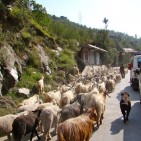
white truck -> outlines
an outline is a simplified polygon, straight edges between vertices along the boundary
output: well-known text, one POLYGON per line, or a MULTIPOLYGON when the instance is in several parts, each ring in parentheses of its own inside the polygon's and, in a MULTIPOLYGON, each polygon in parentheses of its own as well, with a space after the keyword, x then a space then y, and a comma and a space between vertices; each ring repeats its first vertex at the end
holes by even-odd
POLYGON ((141 72, 141 55, 136 55, 132 57, 131 60, 130 64, 128 64, 128 68, 130 71, 130 81, 131 85, 135 91, 136 90, 139 89, 139 80, 141 77, 139 77, 139 76, 141 72))

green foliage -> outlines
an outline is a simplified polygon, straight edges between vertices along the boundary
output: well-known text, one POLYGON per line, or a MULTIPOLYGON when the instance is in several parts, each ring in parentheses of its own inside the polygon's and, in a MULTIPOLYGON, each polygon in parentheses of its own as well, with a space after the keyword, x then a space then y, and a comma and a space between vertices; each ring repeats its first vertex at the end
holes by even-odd
POLYGON ((80 51, 80 49, 79 44, 77 40, 73 39, 66 40, 66 39, 57 38, 56 41, 57 43, 61 45, 61 47, 65 49, 66 48, 76 53, 79 51, 80 51))
POLYGON ((7 18, 8 12, 8 10, 6 6, 1 2, 0 3, 0 23, 4 22, 7 18))
POLYGON ((48 26, 47 25, 50 21, 50 20, 45 9, 45 8, 42 7, 42 5, 37 4, 34 2, 32 2, 31 5, 33 6, 32 15, 34 19, 34 21, 35 19, 37 23, 44 27, 48 26))
POLYGON ((52 16, 49 17, 53 20, 48 24, 48 27, 49 33, 57 37, 58 37, 62 38, 61 37, 68 40, 73 39, 78 41, 79 42, 83 43, 87 43, 88 39, 89 41, 91 40, 91 36, 89 36, 88 32, 89 30, 90 29, 85 26, 82 26, 78 24, 71 22, 66 18, 64 16, 63 18, 61 17, 59 18, 55 16, 50 17, 52 16))
POLYGON ((39 33, 39 34, 43 35, 47 37, 51 37, 50 36, 47 31, 42 28, 37 22, 32 19, 29 19, 29 20, 32 25, 33 26, 34 26, 39 33))
POLYGON ((26 31, 22 31, 21 34, 24 40, 28 42, 32 41, 31 40, 31 34, 30 33, 26 31))
POLYGON ((41 63, 40 58, 38 52, 34 49, 30 52, 28 62, 28 65, 33 67, 34 69, 34 67, 38 69, 42 68, 41 67, 41 63))
MULTIPOLYGON (((46 75, 44 80, 45 84, 51 84, 52 89, 56 89, 57 85, 67 81, 67 79, 60 76, 59 71, 60 69, 65 71, 66 73, 71 72, 72 68, 76 63, 75 57, 77 56, 80 49, 81 45, 88 44, 92 44, 97 46, 108 51, 105 53, 101 54, 103 64, 111 64, 114 66, 118 65, 120 61, 127 64, 131 54, 125 54, 124 57, 122 55, 122 60, 119 60, 119 52, 123 48, 128 47, 132 48, 136 50, 141 50, 141 38, 133 37, 123 33, 107 30, 100 30, 92 28, 87 27, 70 21, 64 16, 59 17, 53 16, 48 15, 45 9, 42 5, 38 4, 33 0, 16 0, 13 5, 14 5, 11 11, 8 10, 5 3, 4 5, 1 0, 0 1, 0 45, 6 43, 11 45, 19 57, 25 56, 25 54, 29 57, 26 63, 26 68, 23 68, 23 73, 20 81, 17 83, 16 87, 25 87, 30 89, 32 94, 37 92, 37 82, 43 74, 39 70, 41 69, 41 65, 40 58, 38 53, 33 46, 39 44, 43 47, 46 53, 49 57, 49 66, 52 72, 50 75, 46 75), (63 49, 58 57, 53 49, 59 46, 63 49)), ((18 97, 15 90, 10 90, 8 94, 17 104, 24 98, 18 97)), ((7 113, 15 112, 15 109, 4 109, 4 110, 0 108, 0 113, 4 114, 7 113)), ((106 17, 103 22, 105 23, 105 28, 107 28, 108 19, 107 21, 106 17)), ((9 1, 2 0, 6 3, 12 2, 15 0, 7 0, 9 1)), ((80 60, 79 64, 82 68, 82 63, 80 60)), ((2 59, 1 62, 5 62, 2 59)), ((45 97, 40 97, 43 99, 45 97)))
POLYGON ((7 5, 10 4, 14 3, 16 0, 1 0, 3 4, 7 5))
POLYGON ((13 48, 14 52, 15 51, 17 55, 21 56, 24 55, 24 54, 26 51, 27 46, 25 42, 23 40, 19 39, 20 40, 12 40, 11 46, 12 44, 13 48))
POLYGON ((30 0, 15 0, 17 1, 13 4, 16 6, 21 9, 25 11, 26 14, 28 11, 28 15, 30 10, 28 9, 32 8, 30 6, 30 0))
POLYGON ((13 101, 17 104, 23 100, 24 100, 24 98, 20 96, 18 96, 16 90, 12 89, 8 92, 8 94, 7 95, 12 98, 13 101))
POLYGON ((70 70, 76 63, 74 57, 74 53, 71 51, 67 49, 65 49, 65 50, 61 52, 59 59, 59 67, 62 68, 67 71, 68 70, 70 70))
POLYGON ((36 86, 38 80, 41 78, 42 75, 39 71, 38 73, 36 69, 31 67, 29 67, 25 68, 25 70, 23 72, 21 79, 22 80, 17 83, 17 87, 25 87, 30 89, 30 90, 35 86, 36 86))
MULTIPOLYGON (((56 82, 54 81, 58 78, 57 77, 56 73, 54 73, 51 75, 43 75, 39 70, 38 72, 36 68, 28 67, 26 67, 23 72, 21 79, 17 84, 16 87, 20 88, 24 87, 29 89, 31 94, 34 94, 38 92, 37 87, 37 82, 40 78, 41 79, 42 76, 44 76, 44 83, 46 84, 50 84, 53 86, 51 87, 56 87, 56 82)), ((10 95, 14 100, 17 96, 16 93, 12 91, 7 95, 10 95)), ((18 99, 17 103, 22 100, 21 96, 20 98, 19 96, 18 99)), ((45 90, 46 92, 46 89, 45 90)))
POLYGON ((13 7, 12 11, 10 11, 10 19, 9 20, 11 21, 9 21, 14 27, 15 25, 16 30, 18 28, 22 28, 24 26, 24 22, 26 21, 24 21, 26 16, 23 10, 18 8, 19 7, 13 7))

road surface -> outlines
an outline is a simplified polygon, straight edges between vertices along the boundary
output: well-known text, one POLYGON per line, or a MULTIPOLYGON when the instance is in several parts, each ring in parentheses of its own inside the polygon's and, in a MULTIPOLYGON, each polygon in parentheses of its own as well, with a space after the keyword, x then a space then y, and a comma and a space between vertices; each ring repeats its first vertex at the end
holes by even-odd
POLYGON ((104 114, 103 124, 99 127, 99 129, 94 132, 90 141, 141 141, 141 105, 139 101, 140 97, 139 92, 137 92, 133 91, 130 85, 129 80, 129 74, 130 73, 126 74, 125 79, 122 79, 122 81, 116 85, 115 91, 114 92, 110 94, 111 98, 106 97, 106 110, 104 114), (122 90, 127 92, 130 94, 130 98, 132 106, 132 108, 129 116, 129 120, 127 123, 123 123, 123 120, 119 105, 120 95, 120 93, 122 90))
MULTIPOLYGON (((140 97, 139 92, 137 91, 133 91, 131 87, 130 88, 129 77, 129 72, 121 82, 117 84, 114 92, 110 93, 111 98, 107 97, 106 100, 106 110, 105 110, 103 122, 99 129, 95 129, 95 131, 92 136, 90 140, 91 141, 141 141, 141 105, 139 101, 140 97), (127 92, 131 95, 130 96, 132 107, 129 117, 129 121, 127 123, 123 123, 123 120, 119 105, 120 95, 120 93, 122 90, 127 92)), ((49 141, 56 141, 56 136, 55 136, 49 141)), ((0 141, 7 141, 4 136, 4 138, 0 138, 0 141)), ((27 141, 27 138, 30 139, 26 136, 22 141, 27 141)), ((37 141, 36 137, 32 140, 37 141)))

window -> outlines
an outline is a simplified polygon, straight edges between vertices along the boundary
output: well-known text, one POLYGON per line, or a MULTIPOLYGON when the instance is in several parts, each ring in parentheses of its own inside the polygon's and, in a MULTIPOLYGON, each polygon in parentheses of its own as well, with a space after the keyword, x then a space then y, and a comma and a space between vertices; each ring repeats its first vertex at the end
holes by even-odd
POLYGON ((138 64, 138 68, 141 68, 141 58, 138 58, 137 60, 138 64))

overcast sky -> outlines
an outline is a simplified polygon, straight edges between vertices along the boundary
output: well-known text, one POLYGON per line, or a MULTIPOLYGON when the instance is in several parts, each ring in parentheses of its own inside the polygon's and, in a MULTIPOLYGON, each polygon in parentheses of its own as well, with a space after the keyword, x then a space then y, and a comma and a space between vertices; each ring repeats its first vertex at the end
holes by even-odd
POLYGON ((138 38, 141 37, 141 0, 34 0, 38 3, 43 5, 42 6, 46 8, 46 9, 49 14, 59 16, 57 17, 63 16, 67 17, 69 20, 74 22, 79 23, 88 27, 102 29, 100 28, 104 28, 104 23, 102 22, 105 16, 109 21, 108 24, 108 28, 109 30, 113 30, 117 32, 127 33, 128 35, 135 36, 136 33, 138 38))

